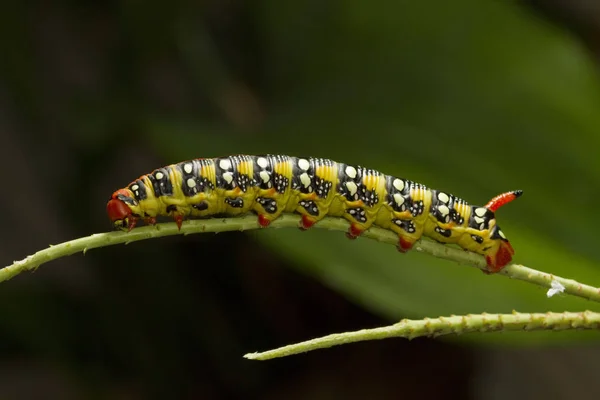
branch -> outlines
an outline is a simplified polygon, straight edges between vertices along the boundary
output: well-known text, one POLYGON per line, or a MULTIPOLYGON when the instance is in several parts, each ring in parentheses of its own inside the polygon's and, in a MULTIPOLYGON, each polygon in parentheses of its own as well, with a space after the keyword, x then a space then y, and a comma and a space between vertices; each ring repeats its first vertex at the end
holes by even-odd
MULTIPOLYGON (((166 223, 149 226, 138 227, 129 232, 118 231, 96 234, 66 242, 45 249, 0 270, 0 282, 5 281, 24 271, 34 271, 41 265, 53 260, 80 252, 85 253, 92 249, 112 245, 181 234, 185 235, 208 232, 242 231, 260 228, 254 215, 232 218, 218 218, 185 221, 179 231, 175 223, 166 223)), ((564 293, 600 302, 600 289, 569 279, 563 278, 515 264, 506 267, 497 274, 524 281, 548 288, 552 287, 552 282, 559 283, 565 288, 564 293)), ((414 250, 481 269, 486 271, 486 264, 483 256, 422 238, 414 244, 414 250)), ((377 227, 372 227, 361 235, 385 243, 396 245, 398 241, 397 234, 377 227)), ((327 217, 314 226, 325 230, 347 231, 349 224, 345 219, 327 217)), ((272 228, 282 228, 299 227, 300 216, 287 214, 270 223, 272 228)))
POLYGON ((571 329, 598 329, 600 325, 600 313, 588 311, 583 312, 547 313, 518 313, 513 311, 513 314, 488 314, 442 317, 432 319, 426 318, 422 320, 409 320, 405 319, 391 326, 330 335, 264 352, 245 354, 245 358, 253 360, 265 360, 282 357, 359 341, 376 340, 398 337, 410 339, 423 336, 437 337, 443 335, 476 332, 553 330, 557 331, 571 329))

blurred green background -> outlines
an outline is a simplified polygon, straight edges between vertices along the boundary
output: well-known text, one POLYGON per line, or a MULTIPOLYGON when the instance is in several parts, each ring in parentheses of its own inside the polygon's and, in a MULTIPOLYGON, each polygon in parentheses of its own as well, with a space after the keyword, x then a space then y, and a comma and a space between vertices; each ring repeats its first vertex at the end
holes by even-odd
MULTIPOLYGON (((3 5, 0 20, 0 167, 3 172, 0 201, 4 214, 0 266, 52 244, 111 229, 104 209, 111 192, 157 167, 186 159, 242 153, 273 153, 323 157, 369 167, 453 193, 475 204, 483 204, 499 192, 523 188, 525 196, 498 212, 499 222, 516 249, 515 262, 600 287, 597 202, 600 197, 600 72, 600 9, 593 0, 453 1, 241 1, 58 1, 50 2, 14 2, 3 5)), ((241 355, 332 333, 386 325, 405 318, 487 312, 600 311, 600 305, 566 296, 547 299, 543 289, 419 254, 400 255, 393 247, 365 239, 349 241, 339 232, 288 229, 169 238, 101 249, 52 262, 32 274, 24 274, 0 286, 0 398, 125 399, 168 398, 195 399, 453 398, 472 399, 599 397, 600 389, 595 371, 600 349, 598 332, 466 335, 457 338, 402 340, 360 343, 262 363, 241 359, 241 355)))

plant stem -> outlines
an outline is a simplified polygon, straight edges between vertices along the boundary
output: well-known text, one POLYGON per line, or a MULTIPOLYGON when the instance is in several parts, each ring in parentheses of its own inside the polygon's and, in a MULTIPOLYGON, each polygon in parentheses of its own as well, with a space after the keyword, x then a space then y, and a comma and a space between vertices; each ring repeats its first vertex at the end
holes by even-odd
POLYGON ((423 336, 430 336, 434 337, 451 334, 459 334, 473 332, 518 331, 583 329, 598 329, 600 325, 600 313, 585 311, 586 312, 541 313, 486 314, 442 317, 432 319, 426 318, 422 320, 409 320, 405 319, 391 326, 330 335, 264 352, 245 354, 245 358, 253 360, 265 360, 282 357, 359 341, 376 340, 398 337, 410 339, 423 336))
MULTIPOLYGON (((8 280, 24 271, 33 271, 43 264, 53 260, 80 252, 84 253, 92 249, 112 245, 181 234, 185 235, 197 233, 212 232, 241 231, 259 229, 255 215, 233 218, 218 218, 185 221, 179 231, 175 223, 164 223, 153 226, 138 227, 129 232, 118 231, 91 235, 49 247, 0 270, 0 282, 8 280)), ((570 279, 563 278, 515 264, 503 268, 498 274, 549 288, 554 279, 565 287, 564 293, 600 302, 600 288, 589 286, 570 279)), ((478 268, 485 271, 486 264, 483 256, 422 238, 412 247, 417 251, 478 268)), ((377 227, 373 227, 363 233, 364 237, 374 239, 381 242, 396 245, 398 241, 397 234, 377 227)), ((316 224, 314 228, 319 228, 340 231, 347 231, 349 224, 345 219, 327 217, 316 224)), ((291 228, 299 226, 300 216, 285 214, 271 223, 270 228, 291 228)))

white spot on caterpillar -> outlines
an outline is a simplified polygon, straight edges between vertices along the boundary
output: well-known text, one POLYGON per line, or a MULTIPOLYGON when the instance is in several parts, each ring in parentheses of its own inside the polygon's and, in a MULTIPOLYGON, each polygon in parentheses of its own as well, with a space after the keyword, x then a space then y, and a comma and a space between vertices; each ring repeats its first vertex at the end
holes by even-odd
POLYGON ((219 163, 219 167, 224 170, 229 170, 231 167, 232 166, 230 160, 228 159, 221 159, 219 163))
POLYGON ((445 205, 440 205, 439 207, 438 205, 438 210, 442 216, 446 217, 449 213, 449 208, 445 205))
POLYGON ((227 173, 223 173, 223 179, 228 183, 226 184, 231 184, 231 183, 233 180, 233 173, 229 172, 225 172, 227 173))
POLYGON ((298 167, 303 170, 306 171, 309 169, 310 165, 309 161, 305 159, 299 159, 298 162, 298 167))
POLYGON ((268 161, 267 159, 263 157, 259 157, 257 160, 257 165, 262 168, 267 168, 268 166, 268 161))
POLYGON ((270 179, 270 174, 266 171, 261 171, 260 174, 259 174, 264 183, 268 182, 270 179))
POLYGON ((399 193, 395 193, 393 197, 395 202, 398 206, 401 206, 405 201, 404 197, 400 194, 399 193))
POLYGON ((449 197, 446 193, 440 192, 437 195, 439 201, 441 201, 443 203, 448 203, 449 199, 449 197))
POLYGON ((350 193, 351 196, 355 195, 357 191, 357 186, 355 182, 346 182, 346 187, 350 193))
POLYGON ((131 190, 135 192, 136 191, 138 191, 139 187, 139 185, 135 184, 131 186, 131 190))
POLYGON ((309 187, 311 182, 311 180, 308 174, 306 173, 304 173, 300 175, 300 180, 304 187, 309 187))
POLYGON ((396 178, 395 180, 394 178, 393 184, 394 188, 395 188, 399 191, 403 191, 405 187, 405 184, 403 180, 396 178))
POLYGON ((164 176, 165 175, 161 172, 157 172, 155 175, 155 178, 159 180, 161 180, 164 176))
POLYGON ((196 186, 196 182, 193 178, 189 178, 186 182, 188 187, 190 188, 194 188, 196 186))
POLYGON ((481 225, 480 223, 479 230, 484 230, 485 229, 485 225, 483 222, 481 225))
POLYGON ((357 170, 354 167, 350 166, 346 166, 345 173, 348 177, 352 179, 356 178, 357 174, 357 170))
POLYGON ((475 209, 475 211, 474 211, 477 216, 482 217, 486 214, 487 210, 486 208, 482 207, 475 209))
POLYGON ((185 173, 187 174, 191 174, 193 170, 193 165, 190 163, 186 163, 183 168, 185 173))
POLYGON ((504 233, 500 230, 498 230, 498 233, 501 238, 506 239, 506 237, 504 233))
POLYGON ((476 216, 477 217, 474 217, 475 222, 479 224, 483 224, 484 221, 485 223, 485 219, 484 219, 480 217, 476 216))

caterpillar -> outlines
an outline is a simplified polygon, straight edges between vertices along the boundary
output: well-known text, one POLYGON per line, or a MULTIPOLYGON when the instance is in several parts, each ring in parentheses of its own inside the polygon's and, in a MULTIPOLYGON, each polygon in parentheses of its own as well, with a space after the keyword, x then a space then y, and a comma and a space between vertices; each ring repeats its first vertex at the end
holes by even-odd
POLYGON ((305 158, 282 155, 235 155, 225 157, 189 160, 160 168, 133 181, 126 187, 114 192, 107 204, 107 213, 115 229, 132 230, 142 218, 146 224, 154 225, 158 216, 171 216, 180 229, 184 218, 203 218, 220 215, 234 216, 253 212, 258 215, 258 225, 266 227, 283 213, 296 213, 301 215, 300 228, 306 230, 326 216, 343 217, 351 223, 346 235, 352 240, 373 225, 392 231, 398 235, 397 249, 405 254, 422 235, 445 244, 455 244, 467 251, 478 253, 485 257, 489 274, 498 272, 512 260, 514 249, 496 222, 495 213, 501 206, 522 195, 521 189, 497 195, 484 206, 475 206, 449 193, 432 189, 410 180, 383 174, 373 169, 341 163, 321 158, 305 158))

